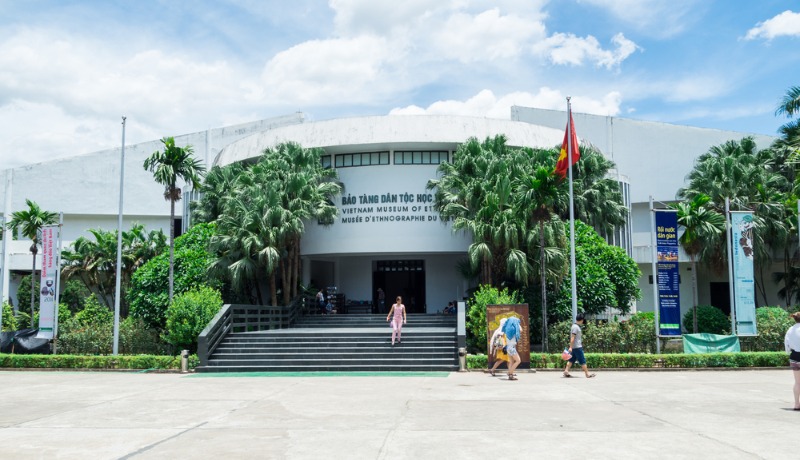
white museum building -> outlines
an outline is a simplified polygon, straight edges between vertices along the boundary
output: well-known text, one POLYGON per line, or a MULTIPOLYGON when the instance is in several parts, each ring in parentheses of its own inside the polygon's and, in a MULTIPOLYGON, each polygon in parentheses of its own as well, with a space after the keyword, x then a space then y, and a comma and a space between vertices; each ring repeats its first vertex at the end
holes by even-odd
MULTIPOLYGON (((308 122, 302 113, 175 136, 176 146, 193 145, 196 156, 210 168, 255 158, 265 149, 287 141, 324 150, 323 164, 336 169, 346 191, 335 201, 340 213, 335 223, 327 228, 309 222, 302 243, 303 283, 335 287, 351 300, 373 300, 378 286, 384 289, 389 300, 401 294, 411 313, 438 313, 450 300, 461 299, 470 287, 456 269, 457 262, 465 258, 470 236, 456 233, 431 209, 433 194, 425 188, 429 179, 435 178, 438 164, 451 158, 459 144, 471 137, 484 138, 504 133, 510 146, 550 148, 562 144, 567 116, 565 112, 512 106, 510 120, 472 117, 411 115, 357 117, 308 122)), ((697 157, 713 146, 751 134, 620 118, 573 113, 576 130, 581 141, 593 144, 618 166, 613 173, 622 188, 624 201, 631 211, 628 227, 620 229, 611 242, 624 248, 640 266, 642 297, 635 309, 653 311, 650 195, 658 203, 672 202, 697 157)), ((25 207, 26 198, 36 202, 45 210, 64 213, 63 239, 65 247, 92 228, 116 230, 119 210, 120 147, 0 171, 0 209, 4 218, 25 207), (61 184, 56 193, 48 193, 43 184, 61 184)), ((142 166, 146 157, 163 147, 158 139, 125 147, 123 229, 138 221, 148 229, 169 229, 169 203, 163 199, 163 189, 142 166)), ((31 270, 30 241, 4 239, 2 247, 2 300, 15 299, 19 278, 31 270)), ((699 302, 729 309, 728 278, 700 270, 699 302)), ((688 257, 681 252, 681 309, 686 312, 692 304, 688 257)), ((188 204, 184 199, 176 228, 189 226, 188 204)), ((752 134, 759 148, 767 148, 775 137, 752 134)), ((769 304, 781 303, 775 295, 769 304)))

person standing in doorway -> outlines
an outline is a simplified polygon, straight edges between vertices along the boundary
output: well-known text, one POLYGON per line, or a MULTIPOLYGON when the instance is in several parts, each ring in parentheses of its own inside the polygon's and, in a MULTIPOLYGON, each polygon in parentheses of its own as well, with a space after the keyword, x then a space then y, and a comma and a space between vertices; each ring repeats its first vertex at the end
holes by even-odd
POLYGON ((577 314, 576 321, 571 327, 570 336, 569 352, 572 356, 567 362, 563 375, 566 378, 572 377, 569 370, 574 363, 579 363, 587 378, 592 378, 597 375, 589 372, 584 353, 582 343, 582 331, 580 326, 585 324, 585 318, 583 314, 577 314))
POLYGON ((384 310, 385 312, 385 293, 382 288, 379 287, 377 290, 378 310, 378 312, 383 313, 384 310))
POLYGON ((398 343, 401 343, 401 337, 402 327, 406 322, 406 312, 405 305, 402 304, 402 297, 398 296, 396 299, 396 303, 392 305, 386 320, 389 321, 391 317, 392 337, 392 346, 394 346, 396 338, 398 343))
POLYGON ((326 306, 325 297, 322 289, 320 288, 317 293, 316 296, 316 300, 318 308, 320 313, 325 314, 326 312, 326 306))
POLYGON ((789 354, 790 366, 794 375, 794 385, 793 389, 794 399, 794 403, 793 410, 800 411, 800 312, 795 312, 790 317, 795 320, 795 324, 789 328, 785 336, 785 351, 789 354))

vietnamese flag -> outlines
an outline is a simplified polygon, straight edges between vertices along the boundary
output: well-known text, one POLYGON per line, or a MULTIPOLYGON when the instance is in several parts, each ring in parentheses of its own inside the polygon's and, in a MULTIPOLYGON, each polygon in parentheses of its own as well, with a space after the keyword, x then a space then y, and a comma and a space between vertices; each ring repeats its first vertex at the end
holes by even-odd
POLYGON ((577 162, 580 158, 579 146, 572 116, 570 109, 569 114, 569 118, 558 160, 554 172, 562 178, 566 178, 569 167, 577 162), (569 164, 568 151, 571 147, 572 153, 572 163, 569 164))

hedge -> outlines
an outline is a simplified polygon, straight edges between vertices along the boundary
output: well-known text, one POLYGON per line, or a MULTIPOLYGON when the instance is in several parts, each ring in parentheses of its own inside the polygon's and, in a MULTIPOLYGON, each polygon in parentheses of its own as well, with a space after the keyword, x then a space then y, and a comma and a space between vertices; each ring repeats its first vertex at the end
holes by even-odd
MULTIPOLYGON (((100 355, 96 356, 86 355, 50 355, 16 354, 0 354, 0 369, 7 368, 39 368, 62 369, 107 369, 122 370, 127 369, 152 370, 179 370, 181 362, 180 356, 138 355, 100 355)), ((193 369, 199 365, 199 358, 195 355, 189 355, 189 369, 193 369)))
MULTIPOLYGON (((703 368, 740 368, 763 367, 771 368, 788 367, 789 363, 788 355, 783 352, 742 352, 738 353, 679 354, 612 354, 586 353, 587 364, 591 369, 614 368, 675 368, 680 369, 703 368)), ((564 362, 559 354, 546 354, 530 353, 530 364, 532 368, 560 368, 564 366, 564 362)), ((485 369, 488 365, 488 357, 483 354, 467 356, 467 368, 472 369, 485 369)))

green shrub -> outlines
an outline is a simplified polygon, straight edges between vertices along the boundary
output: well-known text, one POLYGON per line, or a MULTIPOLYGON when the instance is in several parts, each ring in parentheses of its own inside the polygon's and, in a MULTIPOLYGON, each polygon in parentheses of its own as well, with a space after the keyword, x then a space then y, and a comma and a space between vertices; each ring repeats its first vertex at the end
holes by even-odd
POLYGON ((14 316, 13 312, 13 308, 8 302, 4 302, 2 306, 2 332, 9 331, 17 331, 17 320, 14 316))
MULTIPOLYGON (((651 354, 633 353, 627 354, 607 353, 586 353, 587 365, 592 369, 639 368, 717 368, 721 367, 732 368, 748 368, 757 367, 778 368, 788 366, 788 356, 783 352, 742 352, 738 353, 680 354, 651 354)), ((531 368, 562 368, 564 363, 559 354, 543 354, 531 353, 530 358, 531 368)), ((487 365, 487 355, 467 355, 467 368, 472 369, 485 369, 487 365)))
MULTIPOLYGON (((719 309, 713 306, 701 305, 697 307, 697 313, 698 333, 706 333, 726 335, 730 334, 730 329, 731 325, 730 318, 719 309)), ((688 333, 692 333, 693 329, 693 312, 691 309, 684 315, 683 322, 684 330, 688 333)))
MULTIPOLYGON (((31 303, 31 275, 26 275, 21 278, 17 290, 17 308, 19 313, 26 313, 28 322, 22 322, 19 316, 17 319, 17 324, 20 329, 30 327, 31 303)), ((38 312, 39 308, 39 295, 34 295, 34 312, 38 312)), ((39 293, 40 280, 36 279, 34 285, 35 292, 39 293)))
MULTIPOLYGON (((588 321, 582 328, 583 334, 582 336, 586 349, 594 353, 651 353, 655 351, 655 329, 653 313, 636 313, 627 321, 619 322, 615 321, 601 322, 588 321)), ((571 321, 564 321, 550 326, 548 344, 551 351, 559 351, 568 346, 570 337, 571 321)))
POLYGON ((781 307, 761 307, 756 309, 756 313, 757 329, 758 335, 754 337, 740 337, 741 346, 743 351, 783 351, 786 331, 794 324, 794 320, 790 318, 789 313, 781 307))
POLYGON ((163 342, 157 330, 150 327, 140 318, 129 317, 120 322, 119 343, 119 353, 126 354, 169 355, 175 353, 175 347, 163 342))
MULTIPOLYGON (((162 330, 166 323, 166 312, 169 306, 168 284, 169 254, 165 252, 147 262, 134 273, 126 297, 130 307, 130 315, 141 318, 151 327, 162 330)), ((200 286, 208 285, 215 288, 220 287, 221 283, 208 277, 207 268, 214 259, 207 251, 209 241, 214 232, 214 224, 197 224, 175 240, 174 288, 174 296, 200 286)))
MULTIPOLYGON (((89 356, 63 355, 32 355, 0 354, 0 368, 39 368, 82 369, 117 369, 176 370, 180 369, 180 356, 163 356, 141 355, 128 356, 124 355, 112 356, 89 356)), ((199 364, 199 358, 195 355, 189 355, 189 368, 194 370, 199 364)))
POLYGON ((166 314, 166 332, 163 339, 176 346, 193 350, 197 349, 197 338, 200 333, 219 311, 223 304, 221 294, 215 289, 205 286, 187 292, 175 297, 166 314))
POLYGON ((83 309, 85 304, 85 300, 92 294, 81 281, 75 280, 67 280, 64 284, 64 288, 60 295, 59 300, 60 303, 66 304, 71 312, 75 313, 83 309))
POLYGON ((105 326, 108 324, 113 324, 114 313, 106 307, 100 304, 95 294, 91 294, 85 301, 83 310, 80 311, 75 314, 75 318, 82 323, 89 325, 95 325, 99 327, 105 326))
POLYGON ((485 351, 487 342, 487 327, 486 309, 487 305, 512 304, 518 304, 520 301, 518 294, 514 291, 509 292, 507 288, 500 290, 491 286, 483 285, 475 292, 473 296, 468 302, 468 308, 466 322, 468 350, 474 352, 485 351))

